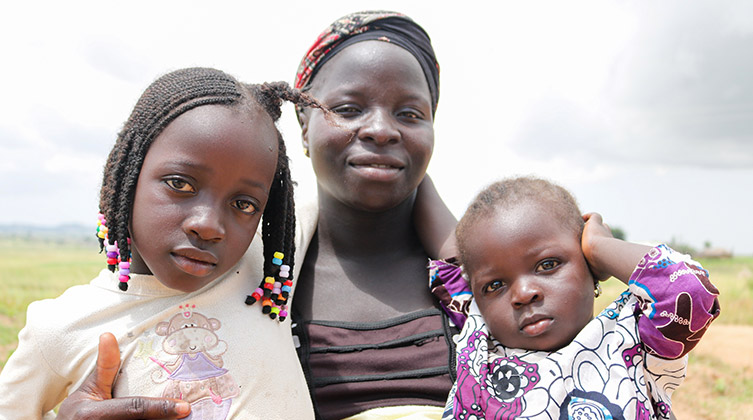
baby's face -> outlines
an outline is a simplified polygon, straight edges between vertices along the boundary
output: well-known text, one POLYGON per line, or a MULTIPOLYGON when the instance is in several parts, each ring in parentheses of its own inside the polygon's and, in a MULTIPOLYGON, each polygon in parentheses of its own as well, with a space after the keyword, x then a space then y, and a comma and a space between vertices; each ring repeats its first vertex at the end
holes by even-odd
POLYGON ((538 204, 527 203, 508 209, 497 209, 491 218, 479 220, 468 232, 467 257, 465 268, 470 279, 474 298, 493 336, 506 347, 552 351, 568 345, 593 316, 594 282, 581 249, 580 237, 538 204))

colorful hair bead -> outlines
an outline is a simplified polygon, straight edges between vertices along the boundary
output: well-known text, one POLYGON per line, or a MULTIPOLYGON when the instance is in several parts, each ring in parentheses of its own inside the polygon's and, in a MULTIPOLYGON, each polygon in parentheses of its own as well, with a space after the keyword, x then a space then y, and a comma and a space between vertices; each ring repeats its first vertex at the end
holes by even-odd
POLYGON ((276 305, 273 305, 271 308, 269 315, 271 319, 275 319, 278 315, 280 312, 280 307, 276 305))
POLYGON ((259 288, 257 288, 252 294, 247 296, 245 302, 247 305, 251 305, 259 300, 260 300, 264 293, 263 289, 259 288))
MULTIPOLYGON (((120 253, 116 242, 111 244, 108 237, 108 229, 106 225, 106 221, 103 214, 98 215, 97 237, 100 241, 100 252, 106 249, 106 262, 109 270, 114 273, 118 268, 118 278, 119 282, 118 287, 121 291, 125 291, 129 288, 127 283, 130 279, 130 255, 124 258, 120 253)), ((127 240, 130 245, 130 237, 127 240)))
POLYGON ((283 264, 284 253, 277 251, 273 253, 272 262, 273 266, 280 266, 276 268, 276 275, 272 276, 267 276, 260 282, 259 286, 251 295, 247 295, 245 303, 249 305, 261 300, 262 305, 262 313, 269 315, 273 319, 279 319, 279 321, 283 321, 287 318, 288 314, 284 304, 287 302, 289 295, 292 290, 292 280, 290 276, 291 265, 283 264))
POLYGON ((272 311, 271 310, 273 303, 270 298, 263 298, 262 303, 262 313, 267 314, 268 314, 272 311))

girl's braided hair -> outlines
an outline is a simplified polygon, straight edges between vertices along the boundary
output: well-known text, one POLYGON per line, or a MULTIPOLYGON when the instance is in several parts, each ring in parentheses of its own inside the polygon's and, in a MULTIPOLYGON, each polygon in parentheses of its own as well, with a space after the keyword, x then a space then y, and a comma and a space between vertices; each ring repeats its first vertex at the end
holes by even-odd
MULTIPOLYGON (((169 124, 182 114, 194 108, 205 105, 222 105, 230 107, 237 107, 261 105, 275 123, 281 115, 282 100, 287 100, 299 106, 321 107, 315 100, 282 82, 258 84, 243 84, 224 72, 209 68, 186 68, 169 73, 155 80, 143 93, 118 136, 106 162, 100 196, 100 210, 107 225, 106 234, 98 234, 102 246, 105 240, 110 244, 117 245, 120 260, 126 262, 131 258, 129 224, 137 182, 146 154, 152 143, 169 124)), ((264 277, 277 277, 280 264, 273 262, 275 251, 282 252, 289 271, 293 268, 295 247, 294 243, 295 227, 293 188, 285 145, 281 133, 277 129, 278 145, 278 162, 267 204, 262 217, 262 234, 264 250, 264 277)), ((284 321, 284 300, 279 296, 273 296, 279 303, 263 306, 263 310, 274 318, 277 314, 284 321)), ((127 290, 127 275, 120 285, 121 290, 127 290)), ((247 299, 249 305, 256 301, 247 299)), ((110 264, 111 271, 116 268, 110 264)))

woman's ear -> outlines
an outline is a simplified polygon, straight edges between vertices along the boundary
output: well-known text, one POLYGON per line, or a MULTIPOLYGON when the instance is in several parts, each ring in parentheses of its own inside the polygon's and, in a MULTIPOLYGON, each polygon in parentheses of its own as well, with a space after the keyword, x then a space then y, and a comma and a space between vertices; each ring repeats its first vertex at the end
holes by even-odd
POLYGON ((308 157, 308 153, 309 143, 307 137, 307 131, 309 118, 309 114, 307 109, 301 109, 296 106, 296 114, 299 124, 301 127, 302 144, 303 146, 304 152, 308 157))

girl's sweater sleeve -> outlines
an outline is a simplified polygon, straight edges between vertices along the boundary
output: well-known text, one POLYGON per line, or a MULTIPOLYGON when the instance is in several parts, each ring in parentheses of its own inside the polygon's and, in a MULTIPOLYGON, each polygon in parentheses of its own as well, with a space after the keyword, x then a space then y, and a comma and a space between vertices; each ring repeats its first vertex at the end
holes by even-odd
POLYGON ((71 385, 70 381, 57 373, 49 364, 44 353, 49 344, 40 339, 40 329, 34 324, 34 308, 35 304, 30 305, 26 326, 19 332, 19 343, 17 348, 8 360, 0 375, 0 420, 30 419, 54 418, 53 408, 67 396, 67 389, 71 385))
POLYGON ((688 256, 677 252, 664 245, 659 245, 648 252, 638 264, 629 281, 629 289, 638 299, 638 304, 635 309, 640 337, 649 353, 667 359, 677 359, 688 353, 698 342, 712 321, 720 315, 720 307, 718 301, 719 290, 710 282, 708 272, 688 256))

